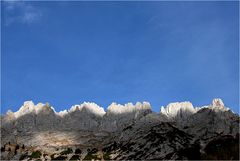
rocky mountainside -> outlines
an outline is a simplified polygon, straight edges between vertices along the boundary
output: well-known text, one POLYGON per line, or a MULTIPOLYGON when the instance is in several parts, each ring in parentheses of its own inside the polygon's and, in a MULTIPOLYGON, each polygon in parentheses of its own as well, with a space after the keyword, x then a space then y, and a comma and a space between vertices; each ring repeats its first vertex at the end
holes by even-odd
POLYGON ((189 102, 181 102, 171 103, 165 107, 162 107, 159 113, 152 112, 151 106, 148 102, 138 103, 134 105, 130 103, 123 105, 112 103, 105 112, 103 108, 93 103, 85 103, 73 106, 68 110, 57 112, 48 103, 44 104, 40 103, 36 105, 31 101, 25 102, 23 106, 16 112, 8 111, 6 115, 1 116, 1 159, 6 160, 103 160, 189 160, 212 159, 217 159, 238 160, 239 142, 239 115, 232 112, 229 108, 225 107, 221 99, 214 99, 210 105, 199 107, 195 107, 189 102), (227 152, 223 151, 227 149, 227 152))

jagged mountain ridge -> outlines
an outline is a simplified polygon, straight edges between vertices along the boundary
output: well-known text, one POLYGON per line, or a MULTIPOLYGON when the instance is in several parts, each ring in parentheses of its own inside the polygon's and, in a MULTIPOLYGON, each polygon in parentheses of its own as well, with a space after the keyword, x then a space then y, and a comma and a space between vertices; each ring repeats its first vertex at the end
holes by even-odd
MULTIPOLYGON (((183 154, 186 148, 194 149, 197 154, 201 156, 199 151, 208 145, 212 139, 227 135, 234 137, 239 133, 239 116, 233 113, 229 108, 225 107, 221 99, 214 99, 210 105, 198 108, 194 108, 190 102, 184 102, 170 103, 166 108, 162 107, 159 113, 152 112, 150 104, 146 102, 141 103, 121 105, 114 103, 109 106, 106 113, 103 108, 93 103, 85 103, 73 106, 68 110, 57 112, 47 103, 34 105, 31 101, 25 102, 23 106, 16 112, 9 112, 5 115, 1 117, 1 144, 4 145, 8 142, 23 144, 45 151, 55 153, 57 148, 63 148, 70 147, 74 148, 79 147, 86 149, 95 147, 101 150, 103 154, 111 155, 111 159, 189 159, 190 156, 183 154), (199 147, 201 144, 201 148, 194 148, 199 147), (131 147, 130 149, 125 147, 131 147)), ((87 156, 89 152, 86 152, 87 156)))
MULTIPOLYGON (((79 112, 79 114, 83 113, 90 114, 101 117, 107 117, 112 116, 117 117, 121 115, 132 113, 138 114, 142 112, 143 111, 148 111, 148 113, 151 113, 151 107, 150 103, 146 102, 142 103, 138 102, 134 105, 130 103, 123 105, 113 103, 108 107, 106 113, 103 108, 94 103, 84 102, 83 104, 77 105, 72 106, 69 110, 59 111, 61 112, 56 112, 54 108, 48 103, 44 104, 39 102, 36 106, 32 101, 26 101, 20 108, 17 112, 13 112, 9 110, 5 116, 0 116, 11 120, 18 119, 18 118, 28 114, 41 115, 46 115, 44 116, 56 114, 56 117, 61 117, 63 118, 74 113, 79 112)), ((165 109, 162 105, 160 113, 166 116, 170 119, 185 119, 189 116, 195 113, 202 108, 210 108, 214 110, 216 110, 227 111, 231 109, 225 107, 221 99, 214 99, 211 105, 208 106, 204 106, 200 108, 194 108, 192 104, 189 102, 180 102, 172 103, 168 104, 165 109)))
MULTIPOLYGON (((146 102, 140 103, 138 102, 134 105, 130 103, 123 105, 112 103, 105 112, 103 108, 94 103, 84 103, 80 105, 74 105, 68 110, 56 112, 54 108, 49 105, 49 103, 44 104, 40 103, 36 105, 31 101, 24 102, 23 106, 16 112, 8 111, 6 115, 1 117, 1 128, 10 133, 42 131, 68 131, 66 130, 75 131, 103 131, 112 132, 119 131, 127 125, 139 120, 142 118, 147 119, 150 121, 172 122, 176 122, 181 129, 188 129, 185 127, 194 127, 199 122, 208 120, 209 114, 201 111, 209 111, 214 116, 214 111, 219 113, 219 120, 222 116, 224 121, 226 117, 231 120, 231 116, 235 115, 229 108, 225 107, 221 99, 214 99, 211 105, 198 108, 194 108, 190 102, 181 102, 171 103, 165 107, 167 108, 161 107, 160 113, 156 113, 152 112, 150 103, 146 102), (226 114, 226 116, 222 115, 226 114)), ((227 129, 224 127, 223 131, 227 129)))

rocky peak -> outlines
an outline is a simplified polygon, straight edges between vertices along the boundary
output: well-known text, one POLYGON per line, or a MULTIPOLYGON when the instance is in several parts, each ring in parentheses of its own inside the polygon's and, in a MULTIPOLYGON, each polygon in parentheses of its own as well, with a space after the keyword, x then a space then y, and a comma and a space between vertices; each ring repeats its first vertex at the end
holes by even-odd
POLYGON ((161 109, 161 113, 165 115, 169 118, 177 118, 177 117, 181 118, 185 118, 190 115, 196 112, 196 108, 195 110, 191 102, 174 102, 176 103, 171 103, 166 106, 166 107, 165 109, 162 105, 161 109))
POLYGON ((43 114, 51 114, 55 113, 55 111, 53 107, 51 107, 49 103, 44 104, 42 103, 38 103, 35 107, 36 114, 42 113, 43 114))
MULTIPOLYGON (((84 102, 83 104, 77 105, 72 106, 70 110, 69 109, 69 113, 75 112, 78 111, 86 113, 91 113, 99 116, 103 116, 106 113, 103 108, 94 103, 88 102, 84 102)), ((62 115, 66 114, 66 111, 62 111, 61 113, 60 111, 60 115, 62 115)))
POLYGON ((57 113, 55 113, 59 116, 63 117, 68 114, 68 110, 65 110, 61 111, 57 113))
POLYGON ((31 114, 29 113, 35 114, 39 114, 41 113, 46 114, 55 113, 55 111, 53 107, 51 107, 49 103, 43 104, 44 103, 39 103, 36 105, 34 105, 33 101, 25 101, 24 103, 17 112, 14 113, 15 118, 17 118, 26 114, 31 114))
POLYGON ((215 98, 214 100, 213 98, 212 105, 214 107, 224 107, 224 105, 223 101, 219 98, 215 98))
POLYGON ((18 111, 14 113, 15 117, 17 118, 28 113, 36 112, 35 111, 34 105, 33 101, 25 101, 23 105, 23 107, 22 105, 18 111))
POLYGON ((216 111, 216 110, 219 111, 219 110, 222 111, 227 111, 230 109, 226 107, 225 106, 223 102, 220 98, 215 98, 214 100, 213 98, 212 105, 211 103, 210 108, 216 111))
POLYGON ((134 106, 132 103, 128 103, 124 105, 119 104, 115 103, 113 103, 109 106, 107 110, 107 114, 124 114, 136 112, 140 111, 144 111, 151 110, 151 107, 150 103, 146 102, 140 103, 141 102, 137 102, 134 106))

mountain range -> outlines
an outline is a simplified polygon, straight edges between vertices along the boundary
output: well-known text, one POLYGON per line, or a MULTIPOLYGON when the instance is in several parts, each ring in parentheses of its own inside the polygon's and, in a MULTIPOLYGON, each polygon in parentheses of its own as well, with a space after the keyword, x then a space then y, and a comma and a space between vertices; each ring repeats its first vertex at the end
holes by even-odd
POLYGON ((73 106, 68 110, 57 112, 49 103, 43 104, 39 102, 36 106, 31 100, 24 103, 17 112, 8 111, 5 115, 1 115, 1 160, 102 160, 212 160, 239 160, 239 116, 226 107, 221 99, 213 99, 212 103, 206 106, 200 107, 195 107, 189 102, 182 102, 170 103, 166 107, 162 107, 158 113, 152 111, 150 103, 146 102, 134 104, 130 103, 123 105, 112 103, 106 110, 94 103, 85 102, 82 104, 73 106))

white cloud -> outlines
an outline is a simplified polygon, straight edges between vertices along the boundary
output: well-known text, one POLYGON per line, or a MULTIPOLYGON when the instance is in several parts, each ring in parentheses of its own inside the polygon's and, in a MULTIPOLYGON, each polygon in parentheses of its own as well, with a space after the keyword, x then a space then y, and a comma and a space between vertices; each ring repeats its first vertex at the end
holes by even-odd
POLYGON ((30 3, 31 2, 17 1, 4 1, 3 4, 4 8, 3 13, 3 17, 4 23, 7 27, 8 26, 15 23, 30 24, 39 21, 42 15, 42 13, 39 8, 37 8, 30 3))

